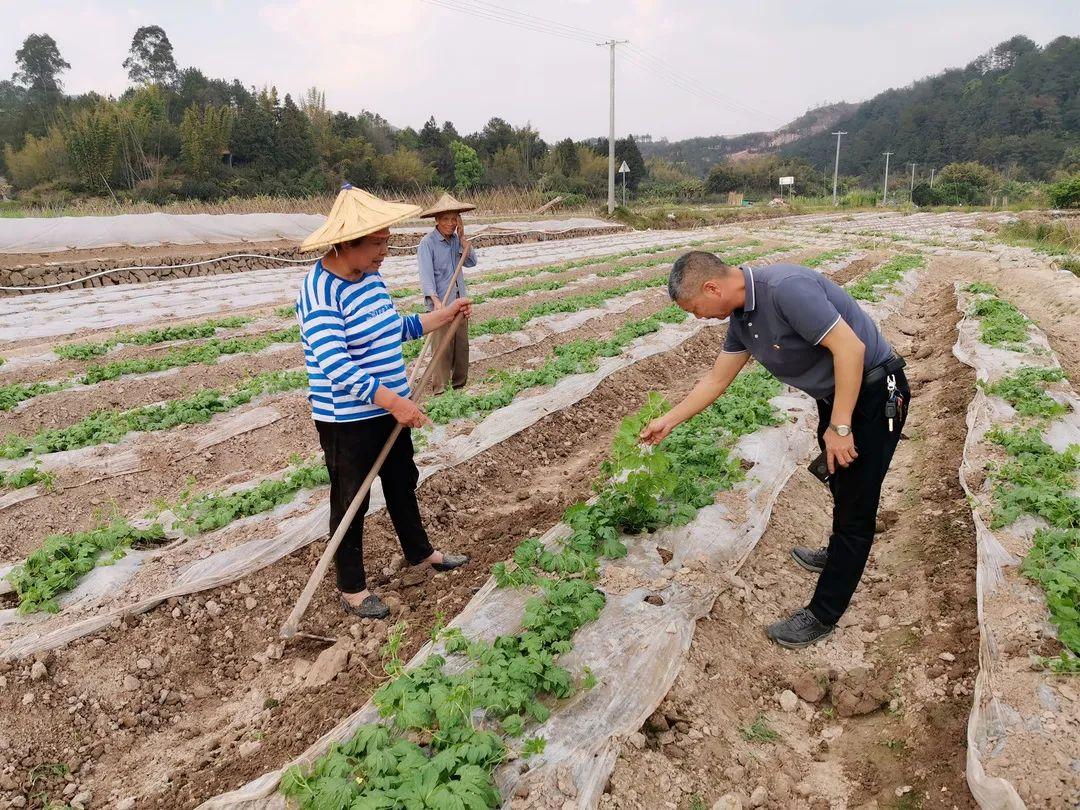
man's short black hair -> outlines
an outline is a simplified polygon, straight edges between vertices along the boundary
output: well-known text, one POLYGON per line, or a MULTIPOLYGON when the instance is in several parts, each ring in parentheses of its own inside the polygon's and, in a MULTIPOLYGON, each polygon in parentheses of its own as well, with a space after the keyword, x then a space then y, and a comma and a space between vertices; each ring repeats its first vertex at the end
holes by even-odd
POLYGON ((732 273, 733 267, 725 263, 718 255, 704 251, 690 251, 679 257, 675 262, 669 275, 668 290, 670 298, 674 301, 684 300, 699 293, 703 284, 711 278, 724 277, 732 273))

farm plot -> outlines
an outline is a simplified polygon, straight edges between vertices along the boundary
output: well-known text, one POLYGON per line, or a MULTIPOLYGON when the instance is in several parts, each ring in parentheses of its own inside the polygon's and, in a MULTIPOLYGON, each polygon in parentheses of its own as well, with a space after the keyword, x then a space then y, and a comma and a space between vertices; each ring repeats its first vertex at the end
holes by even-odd
MULTIPOLYGON (((302 407, 297 407, 295 413, 287 409, 284 414, 280 413, 282 400, 286 393, 259 400, 240 408, 242 417, 277 410, 264 425, 257 425, 246 433, 237 431, 226 425, 221 424, 229 415, 221 414, 204 427, 196 425, 189 428, 174 428, 161 433, 160 438, 151 433, 131 437, 121 444, 104 448, 68 451, 42 457, 42 468, 52 467, 45 472, 64 474, 69 468, 82 469, 85 478, 99 478, 103 469, 107 480, 109 469, 117 462, 114 469, 131 471, 139 469, 145 470, 137 476, 127 476, 119 480, 136 479, 129 490, 116 488, 117 480, 109 484, 105 481, 90 483, 78 480, 69 481, 73 486, 84 482, 91 491, 100 486, 97 495, 87 499, 87 512, 92 512, 93 500, 103 505, 112 502, 123 504, 122 515, 133 516, 142 511, 137 504, 148 504, 158 500, 174 501, 186 484, 184 480, 190 476, 196 480, 194 492, 218 492, 223 494, 231 486, 255 481, 282 469, 288 465, 288 456, 294 454, 304 455, 301 451, 305 445, 310 448, 311 437, 289 429, 290 425, 297 427, 306 426, 302 407), (191 450, 197 451, 189 456, 190 464, 185 475, 183 465, 170 465, 171 458, 191 450), (161 468, 165 472, 156 481, 156 486, 146 486, 146 478, 153 478, 152 470, 140 467, 140 462, 148 462, 155 470, 161 468), (275 448, 273 441, 266 442, 276 436, 280 437, 279 441, 292 440, 289 448, 275 448), (256 459, 256 469, 248 469, 247 460, 256 459), (156 441, 152 448, 142 446, 149 438, 156 441), (152 450, 158 455, 152 456, 142 451, 152 450)), ((569 323, 563 324, 559 320, 567 321, 579 315, 582 310, 546 315, 540 314, 526 327, 531 329, 548 324, 550 332, 547 336, 536 334, 537 344, 521 347, 511 343, 505 346, 505 350, 513 350, 517 367, 524 367, 550 355, 553 348, 591 335, 601 343, 612 339, 625 323, 647 321, 650 316, 663 309, 662 296, 658 294, 651 300, 644 300, 612 319, 610 312, 605 319, 596 318, 591 330, 577 335, 575 328, 580 332, 580 324, 569 323), (566 332, 559 331, 562 325, 569 327, 566 332)), ((658 379, 670 379, 670 386, 680 386, 694 374, 685 371, 679 376, 674 376, 682 367, 680 363, 673 362, 671 349, 663 352, 664 364, 651 363, 645 369, 658 379)), ((42 515, 49 514, 54 521, 64 512, 56 506, 72 500, 73 492, 69 490, 65 499, 62 478, 60 484, 51 494, 44 486, 38 497, 29 499, 30 504, 36 500, 43 504, 49 504, 52 497, 52 509, 42 509, 42 515)), ((626 371, 619 371, 619 367, 607 371, 608 376, 603 379, 600 386, 591 394, 585 391, 587 401, 599 394, 604 394, 604 403, 611 394, 606 393, 611 386, 618 384, 624 375, 632 370, 636 374, 641 374, 637 370, 636 366, 626 366, 626 371)), ((701 363, 707 362, 710 349, 707 342, 694 338, 674 348, 676 356, 685 351, 692 352, 692 357, 701 357, 701 363)), ((553 452, 541 442, 541 448, 529 456, 518 451, 517 458, 536 457, 529 469, 538 469, 544 466, 545 459, 552 460, 567 452, 560 447, 553 452)), ((609 284, 625 282, 630 274, 618 273, 605 277, 603 268, 598 268, 596 285, 587 289, 610 289, 609 284)), ((497 363, 501 355, 507 358, 502 368, 511 368, 511 354, 500 355, 496 340, 510 340, 514 333, 492 337, 492 348, 493 352, 490 362, 497 363)), ((627 391, 623 390, 608 407, 617 407, 616 417, 628 407, 627 391)), ((38 711, 54 702, 52 697, 43 696, 40 703, 35 697, 34 704, 38 711)), ((252 628, 261 637, 263 652, 265 648, 266 629, 265 624, 259 628, 252 628)), ((525 509, 516 499, 517 491, 508 503, 516 512, 525 509)), ((99 385, 123 387, 126 380, 105 380, 99 385)), ((594 301, 588 300, 581 303, 587 308, 600 309, 594 301)), ((169 609, 163 613, 170 624, 175 622, 169 609)), ((94 645, 75 644, 69 650, 88 646, 94 650, 94 645)), ((391 561, 388 555, 381 567, 388 568, 391 561)), ((510 299, 494 299, 500 307, 510 299)), ((636 390, 647 387, 639 383, 629 387, 636 390)), ((551 408, 540 408, 540 416, 544 416, 551 408)), ((16 504, 3 511, 22 508, 22 504, 16 504)), ((118 731, 127 732, 130 726, 118 726, 118 731)), ((587 485, 587 474, 583 473, 581 485, 587 485)), ((500 490, 500 497, 492 498, 493 503, 506 496, 500 490)), ((616 302, 614 298, 604 302, 603 307, 616 302)), ((37 527, 36 521, 27 521, 25 525, 37 527)), ((483 452, 492 452, 502 447, 498 445, 483 452)), ((652 294, 652 289, 645 289, 638 293, 652 294)), ((443 475, 452 473, 452 469, 443 469, 443 475)), ((456 431, 460 431, 461 425, 451 425, 456 431)), ((20 531, 14 531, 12 537, 20 537, 20 531)), ((499 422, 497 413, 492 419, 495 424, 499 422)), ((586 290, 573 290, 578 296, 586 290)), ((97 642, 101 637, 100 632, 92 641, 97 642)), ((541 504, 536 508, 547 508, 548 504, 541 504)), ((546 295, 549 291, 540 291, 536 294, 546 295)), ((154 611, 150 616, 155 616, 163 611, 154 611)), ((182 369, 185 376, 191 369, 182 369)), ((498 439, 505 440, 506 435, 500 435, 498 439)), ((177 557, 179 563, 184 562, 183 558, 177 557)), ((610 362, 601 358, 601 364, 610 362)), ((202 548, 196 554, 208 551, 202 548)), ((244 537, 243 530, 236 533, 244 537)), ((185 545, 181 542, 177 548, 181 548, 185 545)), ((342 713, 338 712, 334 717, 340 717, 342 713)), ((55 658, 49 657, 50 664, 55 658)), ((65 653, 54 653, 61 656, 65 653)))
MULTIPOLYGON (((283 648, 276 642, 276 627, 295 599, 319 549, 304 545, 324 535, 319 484, 301 474, 316 459, 314 439, 299 392, 286 391, 261 397, 207 423, 130 436, 119 444, 43 456, 39 472, 56 476, 52 487, 78 484, 112 470, 162 469, 84 485, 102 507, 116 500, 120 516, 135 520, 162 500, 179 517, 185 504, 208 519, 208 531, 182 535, 176 545, 150 563, 173 581, 204 573, 222 561, 232 574, 208 590, 176 596, 135 615, 108 615, 112 607, 126 613, 138 599, 141 570, 111 593, 89 600, 86 613, 67 609, 25 627, 24 639, 88 622, 69 644, 36 655, 19 658, 0 663, 7 688, 0 691, 0 710, 16 730, 0 762, 0 788, 31 800, 31 780, 39 796, 60 798, 67 783, 94 794, 93 806, 112 806, 132 797, 138 807, 191 807, 287 763, 364 705, 383 682, 380 649, 388 639, 388 622, 348 622, 336 609, 330 588, 320 589, 304 629, 328 640, 304 639, 283 648), (264 498, 245 495, 263 483, 271 509, 244 518, 245 509, 264 498), (307 538, 284 551, 266 552, 287 529, 307 538), (241 516, 226 527, 212 528, 220 519, 217 506, 241 516), (248 423, 269 420, 245 433, 233 433, 248 423), (149 481, 149 492, 139 493, 137 484, 149 481), (252 550, 267 554, 250 564, 252 550)), ((401 567, 388 519, 379 511, 368 517, 369 563, 374 583, 408 627, 395 643, 397 660, 409 661, 428 639, 427 629, 458 614, 482 588, 491 565, 512 557, 522 539, 545 537, 572 504, 589 499, 619 421, 648 403, 644 392, 653 390, 676 400, 714 359, 723 327, 664 321, 667 304, 662 287, 642 287, 596 301, 593 292, 614 290, 627 282, 660 277, 665 267, 620 270, 663 254, 652 254, 606 264, 491 280, 487 289, 526 287, 536 282, 566 280, 575 286, 555 289, 532 288, 515 297, 493 297, 476 309, 480 318, 519 319, 531 306, 582 297, 579 309, 542 311, 508 330, 475 337, 482 360, 475 366, 469 401, 446 399, 448 422, 434 435, 419 459, 427 474, 419 493, 428 528, 439 545, 473 554, 474 564, 454 573, 434 575, 401 567), (512 393, 509 405, 501 391, 508 379, 527 386, 512 393), (660 322, 657 330, 638 334, 650 320, 660 322), (678 334, 682 338, 653 346, 651 341, 678 334)), ((958 266, 933 259, 915 274, 923 280, 914 292, 910 260, 860 246, 859 241, 819 234, 796 251, 762 256, 759 264, 787 258, 813 263, 846 283, 877 272, 865 289, 867 303, 885 318, 914 295, 924 303, 935 296, 920 291, 928 282, 939 295, 938 275, 956 276, 958 266)), ((928 594, 949 593, 955 619, 944 629, 934 626, 951 612, 936 606, 921 620, 935 631, 915 646, 920 673, 931 650, 958 649, 964 616, 975 614, 958 595, 974 585, 947 576, 947 546, 962 564, 963 551, 949 535, 962 512, 950 506, 946 517, 920 516, 917 525, 905 528, 903 551, 914 559, 900 574, 911 580, 912 603, 935 605, 928 594), (934 562, 914 558, 919 533, 939 538, 934 562)), ((758 660, 764 673, 769 660, 750 633, 763 617, 747 613, 745 631, 725 631, 737 648, 700 643, 712 620, 679 635, 681 650, 690 645, 691 673, 709 655, 720 658, 732 676, 727 692, 740 694, 738 707, 720 703, 732 721, 763 734, 778 722, 770 715, 757 724, 757 697, 769 692, 747 690, 745 672, 735 677, 737 660, 758 660)), ((619 568, 638 559, 633 554, 600 581, 609 600, 666 615, 698 588, 727 606, 729 579, 664 559, 668 552, 662 549, 643 570, 651 576, 674 565, 667 606, 642 603, 629 576, 617 582, 619 568)), ((770 561, 764 572, 788 595, 804 586, 793 576, 782 579, 776 570, 782 563, 776 543, 790 540, 793 527, 806 534, 824 518, 821 496, 798 471, 779 498, 776 516, 789 531, 766 531, 764 557, 755 550, 740 576, 756 570, 758 558, 770 561)), ((935 687, 921 694, 921 702, 904 721, 912 735, 922 721, 938 746, 928 783, 946 770, 958 754, 955 718, 965 719, 970 699, 964 695, 939 698, 935 687)), ((530 758, 536 774, 528 790, 536 802, 559 791, 570 749, 557 744, 561 702, 543 730, 534 727, 509 742, 515 752, 531 735, 550 736, 549 749, 530 758)), ((660 771, 633 758, 637 748, 612 745, 605 755, 615 766, 611 792, 598 800, 627 807, 658 806, 681 795, 680 806, 692 806, 693 793, 674 791, 636 804, 619 790, 630 767, 655 778, 660 771)), ((585 686, 587 664, 599 682, 576 699, 579 708, 608 694, 625 656, 604 656, 594 665, 575 653, 555 666, 571 667, 574 688, 585 686)), ((25 509, 23 530, 40 541, 45 533, 29 515, 35 501, 49 506, 36 515, 54 521, 66 500, 41 482, 38 495, 0 510, 0 521, 25 509)), ((235 328, 235 333, 261 334, 287 321, 266 308, 282 304, 282 298, 248 310, 257 320, 235 328)), ((778 247, 776 235, 751 228, 727 229, 722 236, 762 241, 748 251, 778 247)), ((929 451, 911 488, 927 487, 924 499, 945 503, 927 474, 936 460, 929 451)), ((884 731, 875 715, 870 731, 860 733, 840 720, 853 752, 884 731)), ((958 376, 936 353, 931 359, 941 390, 955 390, 958 376)), ((793 672, 794 658, 777 653, 772 678, 793 672)), ((138 383, 139 374, 97 382, 102 391, 138 383)), ((180 381, 196 371, 229 365, 228 359, 212 366, 184 366, 168 373, 180 381)), ((642 753, 667 754, 647 726, 642 753)), ((922 348, 916 337, 900 335, 896 344, 916 357, 922 348)), ((787 748, 799 769, 813 759, 805 746, 787 748)), ((898 642, 860 653, 906 656, 898 642)), ((140 357, 125 347, 105 350, 108 360, 140 357)), ((805 799, 832 795, 811 779, 805 799)), ((698 718, 670 721, 678 746, 688 748, 678 725, 698 718)), ((146 357, 180 346, 198 346, 208 337, 147 351, 146 357)), ((751 767, 732 788, 750 794, 751 767)), ((850 796, 868 795, 870 790, 852 776, 850 796)), ((664 679, 649 693, 653 706, 665 696, 664 679)), ((709 799, 720 782, 704 780, 697 787, 709 799)), ((669 529, 677 555, 686 527, 669 529)), ((30 468, 30 460, 17 460, 4 467, 5 473, 30 468)), ((761 484, 778 485, 783 479, 761 469, 761 484)), ((899 767, 883 768, 877 778, 886 781, 902 772, 899 767)), ((852 657, 839 660, 846 674, 860 650, 844 648, 852 657)), ((733 521, 751 517, 732 513, 738 504, 721 496, 733 521)), ((582 629, 581 638, 604 634, 603 613, 596 630, 582 629)), ((932 332, 935 353, 941 333, 919 322, 917 332, 932 332)), ((618 739, 634 737, 632 712, 618 739)), ((890 510, 901 511, 903 492, 893 492, 890 510)), ((718 755, 718 765, 729 766, 736 749, 718 755)), ((90 522, 94 506, 88 497, 80 514, 90 522)), ((791 607, 777 602, 763 608, 775 615, 791 607)), ((956 666, 972 671, 973 662, 958 654, 956 666)), ((27 351, 39 354, 53 341, 49 337, 27 351)), ((661 709, 683 688, 681 675, 661 709)), ((10 412, 16 417, 35 403, 33 398, 10 412)), ((875 594, 888 592, 883 580, 873 582, 875 594)), ((72 394, 64 391, 42 396, 43 402, 72 394)), ((756 475, 739 464, 735 475, 756 475)), ((20 558, 37 546, 26 542, 20 558)), ((544 266, 522 264, 523 272, 544 266)), ((717 683, 698 683, 703 692, 717 683)))
POLYGON ((1080 781, 1070 763, 1080 758, 1080 709, 1064 676, 1080 672, 1080 495, 1080 457, 1080 405, 1043 334, 991 285, 977 283, 959 286, 959 308, 965 313, 955 350, 957 357, 975 369, 981 384, 968 409, 969 433, 960 477, 972 501, 979 548, 980 668, 968 730, 968 779, 973 793, 984 804, 1011 807, 1080 802, 1080 781))

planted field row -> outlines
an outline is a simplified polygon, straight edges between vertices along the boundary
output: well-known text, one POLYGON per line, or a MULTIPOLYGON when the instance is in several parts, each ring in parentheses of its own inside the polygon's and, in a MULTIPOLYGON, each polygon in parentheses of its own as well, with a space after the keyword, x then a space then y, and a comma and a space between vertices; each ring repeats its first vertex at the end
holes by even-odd
POLYGON ((923 266, 926 258, 920 255, 907 254, 894 257, 877 268, 851 284, 847 285, 848 292, 858 300, 873 302, 881 301, 910 270, 923 266))
MULTIPOLYGON (((133 545, 159 542, 166 537, 161 524, 137 527, 120 518, 105 526, 90 531, 48 536, 41 547, 8 576, 19 596, 21 612, 56 611, 60 607, 55 596, 71 588, 101 561, 113 562, 133 545)), ((568 375, 596 371, 596 358, 619 355, 635 339, 659 330, 665 323, 680 323, 687 317, 678 307, 670 307, 656 316, 626 323, 607 342, 588 338, 558 346, 549 360, 537 369, 516 369, 494 372, 489 380, 500 387, 487 394, 474 394, 450 391, 429 401, 427 411, 436 424, 485 415, 510 403, 517 394, 534 387, 551 385, 568 375)), ((171 510, 180 518, 183 526, 196 533, 215 530, 237 519, 266 511, 291 500, 299 491, 328 481, 324 465, 314 463, 288 473, 281 481, 266 481, 248 491, 226 496, 209 495, 189 503, 180 503, 171 510)), ((286 383, 275 378, 265 378, 280 391, 286 383)), ((234 400, 215 395, 210 402, 224 404, 234 400)), ((204 409, 196 412, 209 418, 214 411, 204 409)))
MULTIPOLYGON (((226 356, 260 353, 274 344, 299 342, 299 326, 269 332, 225 338, 212 337, 196 346, 173 349, 151 358, 132 358, 99 365, 94 363, 72 381, 85 386, 126 376, 159 372, 199 364, 212 364, 226 356)), ((213 321, 128 335, 119 335, 108 340, 57 347, 57 353, 67 349, 65 356, 86 358, 104 354, 111 347, 127 344, 148 345, 175 340, 190 339, 181 336, 207 337, 219 328, 237 326, 250 322, 253 318, 238 318, 213 321)), ((17 383, 0 386, 0 411, 9 410, 22 401, 67 388, 69 381, 44 383, 17 383)), ((473 297, 475 304, 490 300, 510 299, 541 291, 556 291, 589 278, 576 281, 539 281, 522 285, 499 288, 473 297)), ((647 263, 618 267, 595 275, 599 278, 615 277, 666 263, 668 259, 656 259, 647 263)), ((777 251, 773 250, 740 254, 735 261, 749 261, 777 251)), ((292 307, 282 307, 278 313, 288 317, 295 315, 292 307)), ((423 313, 426 309, 420 304, 415 310, 423 313)))
MULTIPOLYGON (((493 571, 497 587, 527 589, 520 631, 499 635, 491 642, 468 637, 457 627, 433 629, 439 652, 432 651, 424 662, 408 669, 399 656, 400 631, 386 647, 388 681, 372 699, 384 722, 364 724, 309 767, 293 766, 282 779, 281 790, 304 808, 407 805, 411 796, 418 806, 496 807, 501 803, 494 772, 510 757, 542 756, 547 745, 541 735, 522 739, 528 726, 549 720, 552 702, 595 687, 597 682, 587 666, 574 674, 557 661, 572 650, 576 632, 598 618, 607 599, 597 587, 601 560, 626 556, 625 535, 686 523, 721 490, 730 488, 745 475, 729 451, 735 438, 779 419, 767 402, 780 386, 757 371, 739 378, 725 408, 718 403, 675 431, 657 451, 645 451, 638 445, 637 434, 646 421, 662 412, 666 405, 657 397, 619 427, 609 460, 603 465, 597 498, 567 510, 568 535, 548 547, 533 538, 520 544, 509 563, 498 563, 493 571), (476 727, 476 712, 488 717, 486 730, 476 727), (422 747, 413 742, 418 731, 431 741, 422 747)), ((227 806, 241 795, 220 797, 213 806, 227 806)))
MULTIPOLYGON (((142 552, 134 564, 126 564, 114 574, 105 569, 86 577, 77 597, 83 617, 66 610, 54 618, 35 617, 29 625, 19 621, 0 631, 7 643, 0 655, 14 657, 64 644, 107 625, 116 616, 145 609, 167 597, 215 587, 262 568, 325 535, 328 505, 317 495, 310 498, 288 501, 272 522, 255 518, 231 532, 235 519, 222 529, 199 539, 197 544, 182 544, 164 554, 142 552), (177 559, 188 561, 178 566, 177 559)), ((595 372, 578 375, 535 396, 520 398, 490 416, 467 433, 456 436, 434 452, 418 456, 422 480, 489 449, 586 396, 613 374, 627 372, 635 363, 676 348, 702 328, 698 323, 675 326, 639 341, 620 357, 606 359, 595 372)), ((214 507, 204 512, 216 521, 223 505, 214 494, 214 507)), ((373 488, 371 509, 381 509, 381 490, 373 488)), ((234 501, 224 504, 226 513, 235 510, 234 501)), ((265 498, 253 497, 249 502, 255 504, 265 498)))
POLYGON ((1067 729, 1068 719, 1051 673, 1080 673, 1080 505, 1080 430, 1074 418, 1079 404, 1040 331, 988 284, 958 285, 959 306, 965 314, 955 351, 961 360, 977 369, 980 390, 968 409, 969 430, 961 479, 972 503, 978 540, 981 661, 985 670, 977 682, 969 729, 969 786, 980 804, 1002 806, 1041 805, 1052 796, 1066 807, 1080 800, 1080 790, 1065 763, 1080 758, 1080 741, 1075 734, 1051 735, 1034 730, 1057 722, 1067 729), (1024 762, 1040 762, 1038 778, 1024 768, 1024 762), (1047 617, 1055 631, 1032 633, 1030 627, 1047 628, 1047 617))

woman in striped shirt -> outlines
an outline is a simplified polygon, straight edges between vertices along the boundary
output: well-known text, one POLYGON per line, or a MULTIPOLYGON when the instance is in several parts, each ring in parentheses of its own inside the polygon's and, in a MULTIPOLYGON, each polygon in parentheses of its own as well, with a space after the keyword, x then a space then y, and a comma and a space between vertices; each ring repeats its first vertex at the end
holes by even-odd
MULTIPOLYGON (((397 311, 378 270, 388 252, 390 231, 388 226, 355 239, 334 244, 305 276, 297 303, 310 390, 309 398, 331 480, 330 531, 332 535, 397 422, 410 429, 428 422, 426 415, 411 399, 401 344, 449 324, 459 312, 466 318, 472 313, 469 299, 459 299, 441 310, 402 317, 397 311)), ((410 430, 401 431, 380 471, 386 505, 408 564, 427 564, 441 572, 466 564, 468 557, 433 549, 422 523, 415 492, 418 479, 410 430)), ((384 618, 390 611, 380 598, 367 589, 362 550, 363 524, 368 502, 366 498, 334 555, 342 607, 349 613, 367 618, 384 618)))

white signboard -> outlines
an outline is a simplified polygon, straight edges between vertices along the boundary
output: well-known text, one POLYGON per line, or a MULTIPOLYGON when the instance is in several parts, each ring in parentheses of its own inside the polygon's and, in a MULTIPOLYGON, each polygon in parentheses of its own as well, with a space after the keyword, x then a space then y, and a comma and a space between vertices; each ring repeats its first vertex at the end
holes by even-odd
POLYGON ((618 170, 619 173, 629 173, 630 169, 625 159, 618 170))
POLYGON ((792 176, 779 177, 779 186, 789 186, 794 185, 795 178, 792 176))

